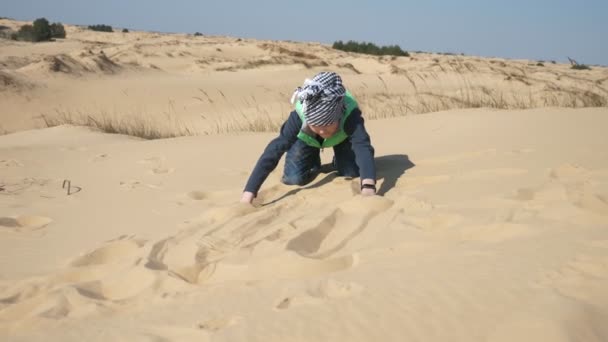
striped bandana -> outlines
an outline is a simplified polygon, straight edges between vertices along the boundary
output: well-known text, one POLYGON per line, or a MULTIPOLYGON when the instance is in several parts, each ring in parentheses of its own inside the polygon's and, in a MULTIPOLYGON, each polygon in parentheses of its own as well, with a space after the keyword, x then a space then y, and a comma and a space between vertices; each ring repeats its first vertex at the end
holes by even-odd
POLYGON ((306 119, 306 123, 313 126, 327 126, 340 120, 344 111, 344 96, 346 92, 339 75, 333 72, 322 72, 310 79, 306 79, 302 87, 298 87, 295 91, 290 102, 293 104, 296 98, 301 101, 304 115, 306 119))

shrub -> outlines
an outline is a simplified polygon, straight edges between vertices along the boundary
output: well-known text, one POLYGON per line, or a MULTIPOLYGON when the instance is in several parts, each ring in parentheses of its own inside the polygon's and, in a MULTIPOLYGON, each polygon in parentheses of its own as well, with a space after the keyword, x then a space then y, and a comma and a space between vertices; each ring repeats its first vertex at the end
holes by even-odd
POLYGON ((339 41, 334 42, 332 47, 335 49, 350 52, 354 52, 366 54, 377 55, 410 56, 408 52, 404 51, 397 45, 382 46, 380 47, 372 43, 368 42, 358 42, 350 40, 346 43, 339 41))
POLYGON ((47 41, 51 40, 51 28, 49 23, 47 19, 43 18, 39 18, 34 21, 33 24, 34 41, 38 42, 43 41, 47 41))
POLYGON ((203 34, 199 32, 197 32, 193 35, 196 36, 203 36, 203 34))
POLYGON ((571 68, 571 69, 580 70, 591 70, 591 69, 588 65, 582 64, 573 64, 571 68))
POLYGON ((125 28, 125 29, 122 30, 123 33, 129 33, 129 30, 125 28))
POLYGON ((9 37, 14 40, 34 42, 49 41, 53 38, 65 38, 66 36, 65 29, 61 23, 53 23, 51 26, 46 18, 39 18, 34 21, 32 25, 28 24, 22 25, 18 32, 13 32, 9 37))
POLYGON ((60 23, 54 23, 50 25, 51 37, 54 38, 66 38, 66 32, 64 26, 60 23))
POLYGON ((26 41, 34 42, 35 41, 35 37, 33 25, 27 24, 26 24, 22 26, 21 27, 18 32, 14 33, 11 37, 13 40, 26 41))
POLYGON ((536 65, 536 66, 543 67, 544 67, 544 64, 542 62, 538 62, 536 65))
POLYGON ((113 32, 113 30, 111 26, 107 25, 90 25, 89 24, 88 29, 95 31, 104 32, 113 32))

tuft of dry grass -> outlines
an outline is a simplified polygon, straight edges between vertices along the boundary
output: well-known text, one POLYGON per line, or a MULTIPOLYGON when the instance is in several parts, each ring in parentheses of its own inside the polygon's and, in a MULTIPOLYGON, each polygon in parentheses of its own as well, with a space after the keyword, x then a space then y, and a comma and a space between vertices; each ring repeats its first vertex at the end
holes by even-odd
POLYGON ((362 74, 353 64, 349 63, 345 63, 341 64, 336 64, 337 67, 347 69, 352 71, 356 73, 357 74, 362 74))

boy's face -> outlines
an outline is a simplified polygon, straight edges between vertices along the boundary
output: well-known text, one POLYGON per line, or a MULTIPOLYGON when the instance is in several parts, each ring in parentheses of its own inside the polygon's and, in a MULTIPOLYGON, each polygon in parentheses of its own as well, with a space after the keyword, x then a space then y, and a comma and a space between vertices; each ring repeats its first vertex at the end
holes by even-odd
POLYGON ((326 126, 317 126, 309 125, 309 127, 312 131, 320 136, 325 139, 326 139, 332 136, 338 131, 339 127, 339 122, 335 122, 331 124, 326 126))

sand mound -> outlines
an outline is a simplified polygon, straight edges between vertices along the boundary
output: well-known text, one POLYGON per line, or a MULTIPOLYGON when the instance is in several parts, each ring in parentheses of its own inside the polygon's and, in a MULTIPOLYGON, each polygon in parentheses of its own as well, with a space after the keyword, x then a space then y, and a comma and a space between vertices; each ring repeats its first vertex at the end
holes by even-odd
POLYGON ((10 91, 21 92, 32 90, 35 86, 32 82, 27 81, 24 77, 13 72, 5 71, 0 70, 0 90, 10 91))
POLYGON ((42 72, 59 73, 71 76, 83 76, 88 73, 115 74, 122 70, 122 67, 113 61, 102 52, 98 54, 88 53, 81 53, 77 58, 70 55, 64 54, 49 56, 44 57, 42 60, 23 67, 18 70, 22 71, 31 75, 37 72, 42 72))

